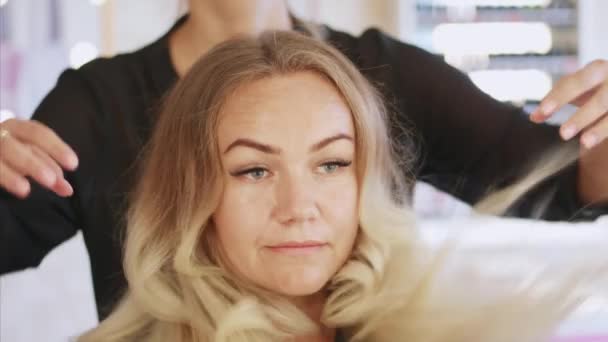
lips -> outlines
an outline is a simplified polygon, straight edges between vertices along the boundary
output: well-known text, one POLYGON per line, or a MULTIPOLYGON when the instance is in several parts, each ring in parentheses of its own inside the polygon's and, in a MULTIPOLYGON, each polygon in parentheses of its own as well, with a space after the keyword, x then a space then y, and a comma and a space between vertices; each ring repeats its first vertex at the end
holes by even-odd
POLYGON ((327 245, 327 243, 318 241, 305 241, 299 242, 293 241, 289 241, 266 247, 271 251, 276 253, 293 254, 308 254, 313 253, 318 251, 327 245))

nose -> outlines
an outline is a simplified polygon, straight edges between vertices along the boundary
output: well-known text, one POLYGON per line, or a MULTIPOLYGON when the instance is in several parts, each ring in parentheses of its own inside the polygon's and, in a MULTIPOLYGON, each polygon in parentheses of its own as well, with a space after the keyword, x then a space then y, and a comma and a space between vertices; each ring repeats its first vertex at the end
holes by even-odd
POLYGON ((284 225, 289 225, 300 224, 311 221, 317 218, 319 214, 315 194, 319 191, 315 191, 314 180, 304 176, 288 175, 284 175, 278 182, 276 190, 276 197, 275 216, 278 221, 284 225))

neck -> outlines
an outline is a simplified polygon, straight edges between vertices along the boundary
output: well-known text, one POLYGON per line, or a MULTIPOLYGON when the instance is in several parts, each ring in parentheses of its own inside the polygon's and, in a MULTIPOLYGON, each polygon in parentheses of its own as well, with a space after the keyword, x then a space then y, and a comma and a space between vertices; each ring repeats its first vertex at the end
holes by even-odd
POLYGON ((169 38, 169 48, 175 69, 180 76, 186 73, 195 61, 215 45, 231 38, 243 35, 255 35, 267 30, 290 30, 292 26, 285 0, 224 0, 220 1, 202 0, 190 0, 189 16, 185 23, 174 32, 169 38))

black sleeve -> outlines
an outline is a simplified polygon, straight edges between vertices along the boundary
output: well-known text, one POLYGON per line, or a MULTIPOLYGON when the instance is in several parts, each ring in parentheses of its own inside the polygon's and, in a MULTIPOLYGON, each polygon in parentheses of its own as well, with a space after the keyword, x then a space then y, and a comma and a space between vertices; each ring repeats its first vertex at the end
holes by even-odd
POLYGON ((37 266, 48 252, 56 246, 73 236, 82 225, 82 220, 79 213, 83 183, 89 162, 95 155, 95 138, 99 139, 97 105, 91 92, 77 70, 69 70, 62 73, 55 87, 39 105, 32 118, 46 125, 56 132, 65 142, 73 148, 79 158, 79 168, 73 172, 64 171, 67 181, 74 187, 74 196, 63 198, 31 181, 32 191, 26 199, 21 200, 0 189, 0 231, 1 235, 0 256, 0 274, 37 266))
MULTIPOLYGON (((503 186, 522 176, 534 161, 552 148, 561 144, 558 127, 532 123, 521 109, 494 99, 477 88, 465 74, 445 63, 441 57, 429 53, 421 49, 398 41, 376 30, 368 30, 360 39, 361 63, 369 68, 370 75, 389 96, 389 101, 394 103, 398 124, 412 128, 418 140, 418 178, 472 205, 491 189, 503 186)), ((608 212, 605 206, 590 215, 588 210, 581 218, 582 208, 576 189, 576 164, 543 183, 531 191, 509 211, 509 215, 530 217, 537 202, 551 197, 542 218, 552 220, 590 219, 608 212)))

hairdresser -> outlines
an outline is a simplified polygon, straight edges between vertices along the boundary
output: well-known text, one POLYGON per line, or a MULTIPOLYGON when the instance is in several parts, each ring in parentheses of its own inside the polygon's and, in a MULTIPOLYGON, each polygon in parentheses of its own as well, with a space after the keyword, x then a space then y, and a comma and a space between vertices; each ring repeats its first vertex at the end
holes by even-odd
POLYGON ((549 220, 591 219, 608 212, 608 100, 608 61, 596 61, 559 81, 542 102, 539 110, 529 118, 521 109, 495 100, 479 90, 464 74, 444 63, 442 59, 416 47, 403 43, 373 28, 355 37, 324 26, 308 25, 292 18, 284 0, 189 0, 189 14, 180 19, 163 37, 135 52, 95 60, 77 70, 66 70, 29 120, 8 120, 0 124, 0 274, 37 266, 48 252, 81 230, 89 253, 97 305, 101 320, 107 315, 125 284, 121 264, 121 235, 128 196, 132 189, 138 157, 149 136, 161 98, 180 76, 184 75, 195 61, 218 43, 241 34, 256 34, 266 30, 295 30, 324 39, 344 53, 381 91, 389 106, 394 139, 400 139, 406 131, 415 138, 417 157, 415 168, 403 170, 469 203, 473 203, 491 188, 500 187, 527 171, 525 167, 564 140, 580 143, 580 158, 574 165, 539 185, 509 212, 514 216, 530 217, 541 203, 544 209, 542 218, 549 220), (580 107, 560 128, 546 125, 544 121, 569 102, 580 107))

